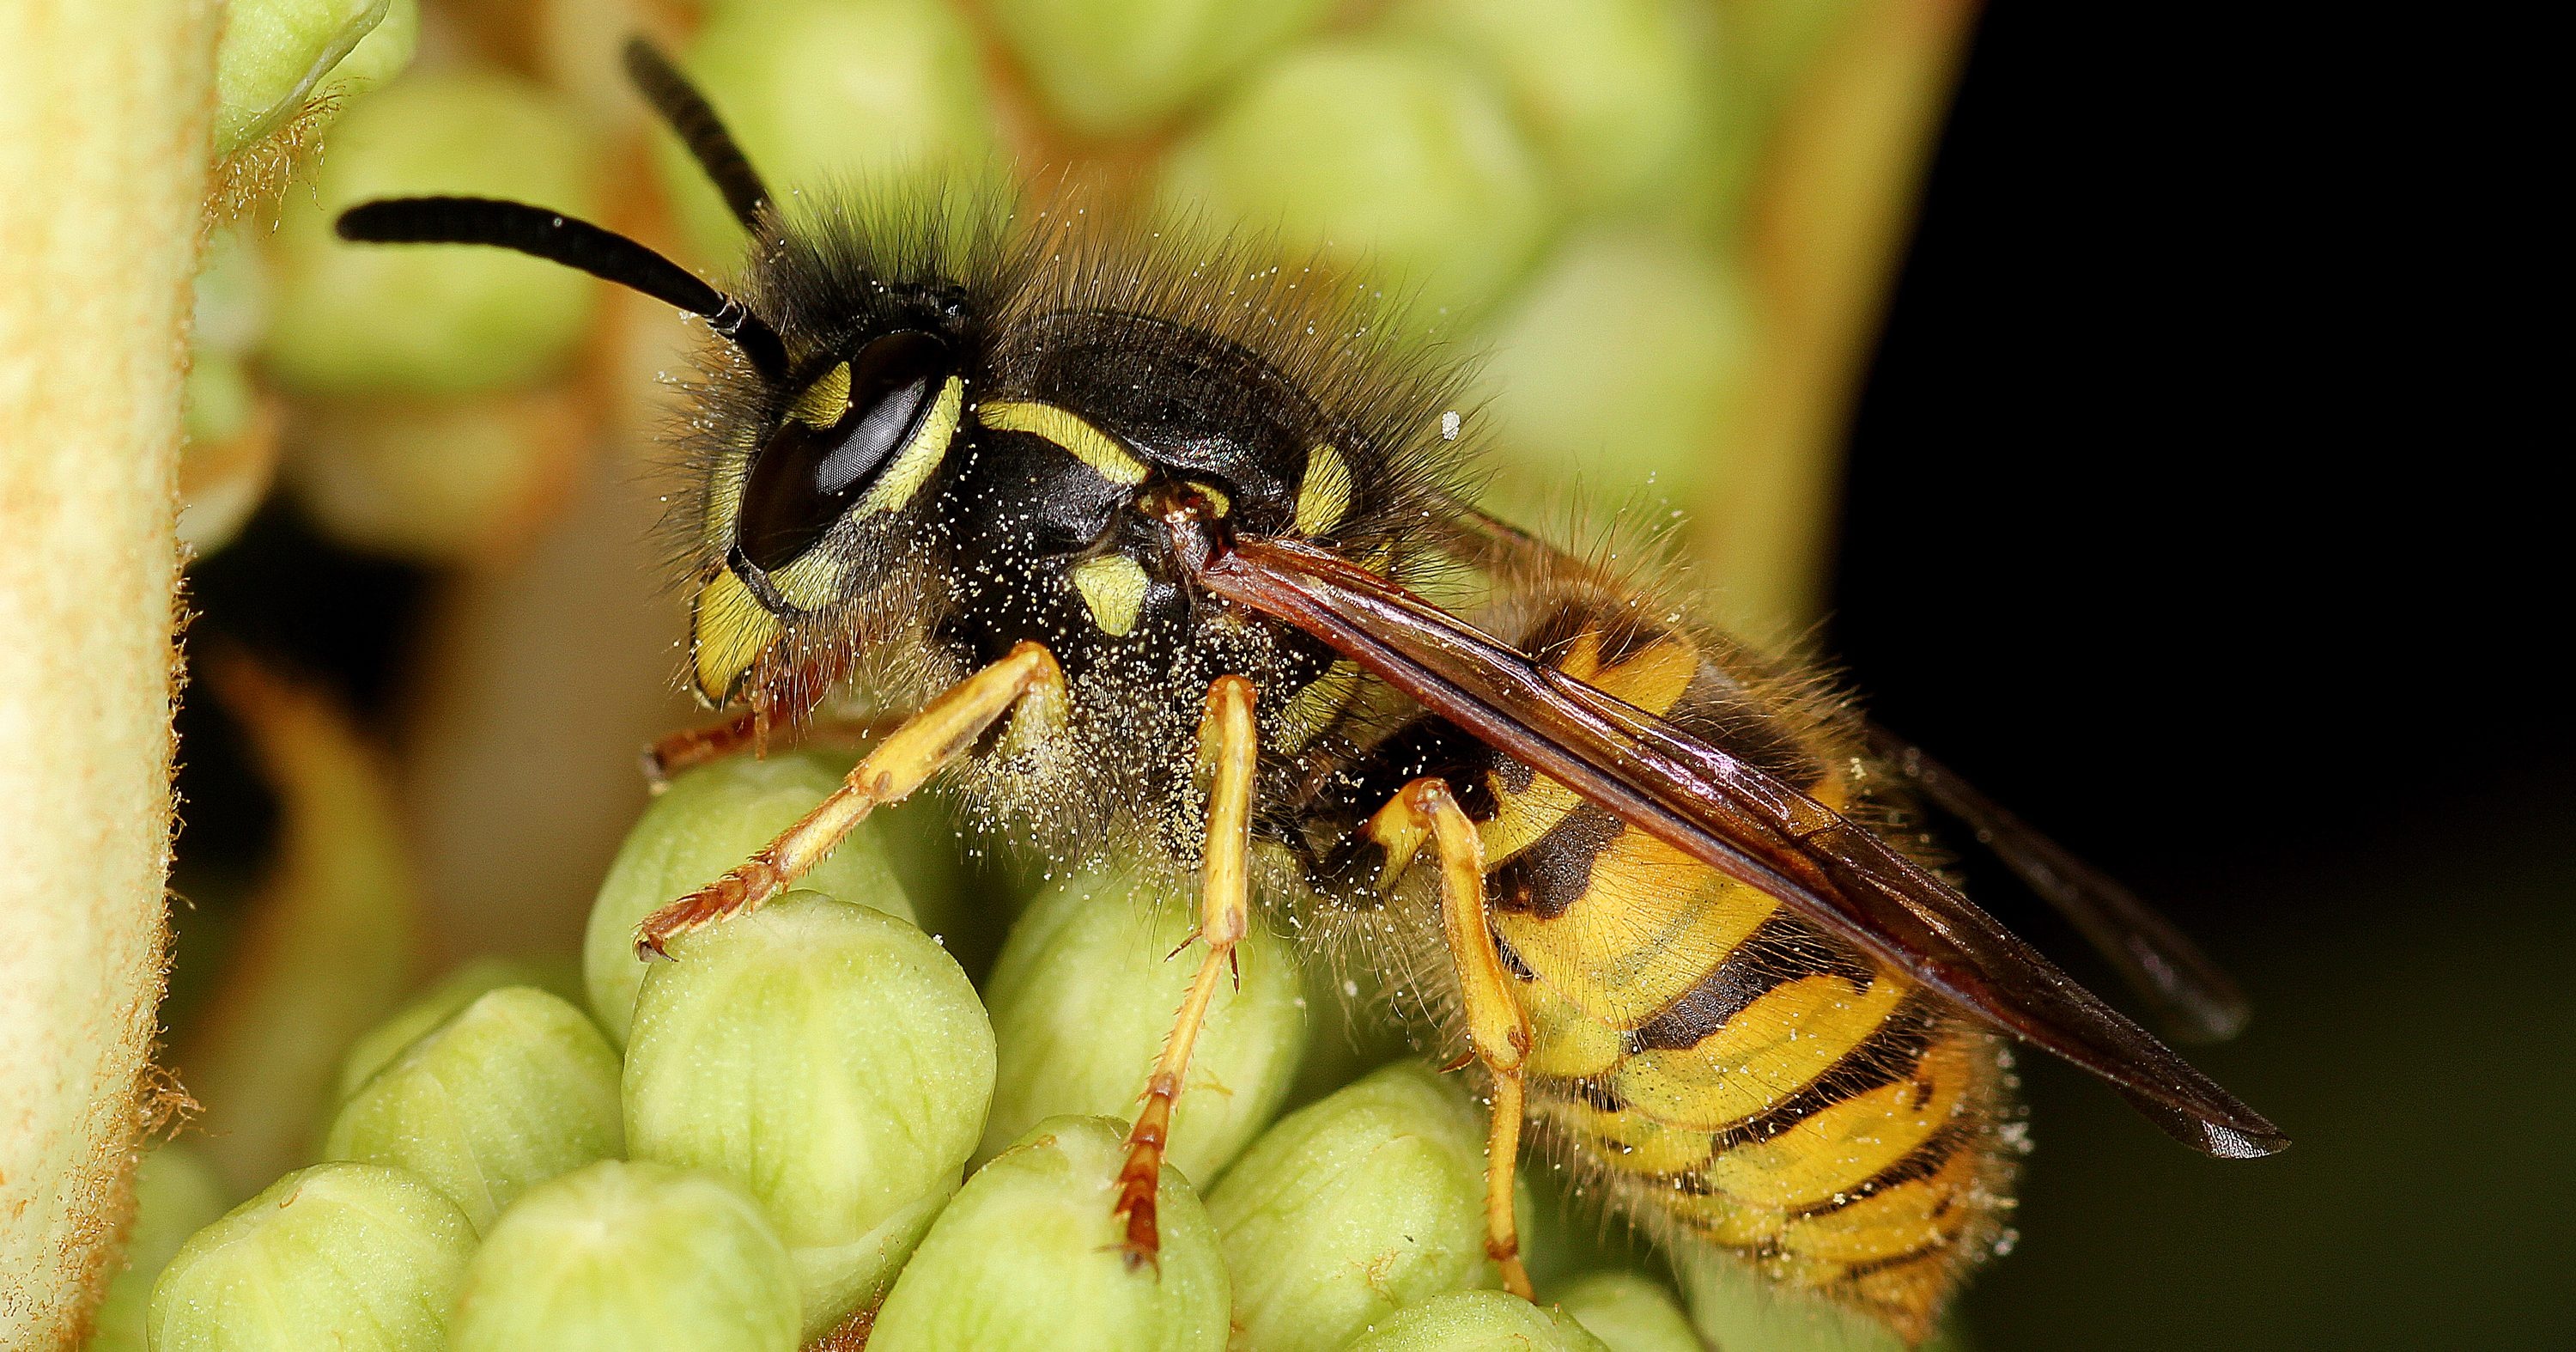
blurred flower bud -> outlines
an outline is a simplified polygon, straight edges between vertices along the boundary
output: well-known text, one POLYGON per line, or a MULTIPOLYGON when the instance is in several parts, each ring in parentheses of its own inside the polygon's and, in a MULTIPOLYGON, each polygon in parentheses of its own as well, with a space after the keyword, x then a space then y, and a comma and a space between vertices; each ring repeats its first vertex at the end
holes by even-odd
POLYGON ((209 237, 193 285, 193 343, 200 354, 213 352, 236 358, 256 350, 267 327, 271 285, 267 263, 257 246, 241 227, 218 228, 209 237))
MULTIPOLYGON (((1097 876, 1068 879, 1043 892, 1012 929, 984 990, 999 1049, 999 1075, 978 1158, 995 1156, 1044 1118, 1067 1114, 1132 1118, 1204 951, 1192 945, 1196 891, 1178 888, 1158 896, 1150 883, 1097 876)), ((1187 1088, 1175 1114, 1167 1161, 1190 1180, 1212 1182, 1278 1109, 1295 1076, 1307 1036, 1298 963, 1288 944, 1259 922, 1238 948, 1242 987, 1220 986, 1193 1050, 1187 1088)))
MULTIPOLYGON (((769 183, 782 193, 843 181, 873 192, 923 188, 990 166, 999 153, 999 136, 974 32, 953 7, 935 0, 768 0, 716 8, 680 60, 769 183)), ((701 259, 730 266, 747 239, 704 174, 666 130, 656 130, 655 147, 658 175, 685 235, 701 259)), ((792 213, 799 206, 792 196, 778 205, 792 213)))
POLYGON ((1049 106, 1069 129, 1089 137, 1121 136, 1144 130, 1284 41, 1308 30, 1333 7, 1330 0, 1264 0, 1253 5, 1217 0, 999 0, 985 7, 991 22, 1049 106))
POLYGON ((189 1147, 165 1143, 144 1152, 135 1174, 136 1212, 125 1238, 124 1268, 111 1279, 85 1352, 145 1352, 148 1303, 153 1284, 189 1235, 223 1215, 223 1189, 210 1164, 189 1147))
POLYGON ((578 393, 560 386, 456 400, 361 398, 304 401, 296 408, 284 470, 288 483, 323 532, 351 549, 430 563, 459 562, 510 547, 542 523, 569 487, 593 432, 592 413, 578 393))
POLYGON ((1703 1346, 1674 1295, 1663 1284, 1631 1272, 1598 1272, 1578 1279, 1558 1292, 1555 1304, 1613 1352, 1703 1352, 1703 1346))
POLYGON ((795 1274, 783 1245, 755 1204, 718 1179, 649 1163, 604 1161, 541 1184, 503 1213, 469 1266, 456 1309, 452 1352, 623 1352, 643 1348, 687 1349, 691 1352, 793 1352, 799 1332, 795 1274))
POLYGON ((576 271, 500 249, 448 249, 352 244, 336 237, 332 222, 343 208, 375 197, 447 193, 512 198, 586 217, 597 214, 599 149, 558 97, 518 77, 489 70, 464 69, 412 75, 356 101, 335 128, 312 193, 288 196, 276 238, 278 294, 266 355, 271 369, 288 386, 312 394, 468 394, 526 384, 561 367, 582 335, 597 301, 597 284, 576 271))
POLYGON ((1723 489, 1729 466, 1721 452, 1739 421, 1756 347, 1748 301, 1737 275, 1703 246, 1678 234, 1611 226, 1570 237, 1495 325, 1494 349, 1479 378, 1496 453, 1496 492, 1501 503, 1545 518, 1562 516, 1562 486, 1569 471, 1580 465, 1607 508, 1656 503, 1695 507, 1723 489))
POLYGON ((553 984, 537 964, 520 960, 481 958, 461 964, 391 1016, 356 1039, 342 1059, 332 1103, 334 1112, 406 1049, 486 993, 510 986, 534 986, 544 989, 553 984))
POLYGON ((1346 1352, 1613 1352, 1560 1308, 1542 1308, 1499 1291, 1467 1290, 1450 1292, 1405 1309, 1377 1323, 1370 1332, 1347 1345, 1346 1352))
POLYGON ((1107 1118, 1058 1117, 1040 1124, 1028 1137, 977 1171, 938 1219, 886 1299, 867 1344, 871 1352, 1216 1352, 1228 1345, 1228 1280, 1205 1209, 1177 1171, 1164 1169, 1156 1197, 1160 1244, 1157 1267, 1129 1267, 1121 1249, 1125 1223, 1112 1213, 1125 1152, 1123 1123, 1107 1118))
POLYGON ((628 1146, 635 1157, 708 1170, 738 1183, 762 1203, 792 1252, 803 1294, 804 1332, 811 1337, 880 1295, 935 1214, 957 1188, 960 1170, 981 1134, 996 1069, 993 1036, 974 991, 952 957, 901 918, 811 893, 793 893, 757 911, 682 937, 670 945, 675 961, 653 963, 636 999, 623 1080, 628 1146))
MULTIPOLYGON (((810 810, 842 782, 843 768, 819 752, 729 757, 682 773, 655 799, 626 837, 606 875, 589 918, 583 946, 584 980, 594 1015, 613 1040, 624 1043, 647 964, 633 954, 634 928, 651 912, 720 877, 810 810)), ((796 883, 798 887, 911 921, 911 907, 873 823, 861 823, 834 852, 796 883)))
MULTIPOLYGON (((1740 1257, 1714 1249, 1684 1247, 1670 1252, 1693 1326, 1710 1346, 1746 1352, 1907 1352, 1907 1344, 1880 1321, 1810 1293, 1800 1292, 1764 1277, 1740 1257)), ((1915 1352, 1938 1352, 1938 1338, 1915 1352)))
POLYGON ((1387 17, 1389 27, 1450 43, 1498 75, 1572 204, 1589 209, 1619 206, 1661 193, 1669 198, 1692 150, 1708 137, 1716 106, 1712 78, 1719 65, 1709 9, 1683 0, 1602 0, 1577 6, 1553 0, 1408 0, 1387 17))
POLYGON ((277 465, 279 415, 275 400, 256 390, 240 358, 202 348, 196 353, 183 388, 182 422, 184 437, 179 468, 180 508, 176 534, 197 558, 210 554, 230 542, 267 495, 277 465))
POLYGON ((1283 1119, 1253 1143, 1208 1197, 1208 1210, 1235 1283, 1233 1317, 1240 1347, 1253 1352, 1334 1352, 1405 1305, 1496 1279, 1484 1249, 1484 1121, 1461 1088, 1414 1062, 1391 1065, 1283 1119))
POLYGON ((470 1220, 426 1180, 399 1168, 342 1162, 322 1164, 291 1173, 189 1239, 170 1261, 152 1291, 147 1321, 148 1345, 157 1352, 443 1352, 449 1311, 476 1238, 470 1220))
POLYGON ((1365 260, 1393 291, 1418 289, 1424 320, 1473 313, 1495 298, 1528 267, 1547 233, 1554 210, 1542 166, 1522 137, 1500 93, 1476 72, 1434 46, 1406 42, 1345 40, 1314 44, 1255 74, 1169 162, 1166 193, 1176 205, 1208 207, 1219 224, 1277 225, 1289 250, 1321 247, 1345 265, 1365 260))
POLYGON ((239 0, 227 7, 223 34, 217 50, 215 79, 214 152, 220 159, 271 133, 302 109, 333 72, 387 16, 391 0, 239 0))
POLYGON ((404 1051, 363 1085, 340 1110, 325 1144, 327 1157, 403 1166, 426 1178, 460 1206, 480 1231, 488 1231, 498 1213, 534 1184, 622 1151, 618 1057, 585 1014, 557 995, 517 985, 485 993, 404 1051))

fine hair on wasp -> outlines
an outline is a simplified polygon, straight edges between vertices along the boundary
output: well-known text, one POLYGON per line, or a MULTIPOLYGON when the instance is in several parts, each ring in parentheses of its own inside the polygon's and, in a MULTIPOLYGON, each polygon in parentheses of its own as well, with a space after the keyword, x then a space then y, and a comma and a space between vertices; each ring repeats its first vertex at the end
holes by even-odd
POLYGON ((2137 900, 1860 715, 1805 670, 1724 635, 1656 586, 1594 566, 1471 505, 1457 357, 1399 335, 1388 306, 1258 242, 1106 224, 1077 197, 1023 212, 975 197, 888 202, 806 195, 787 213, 704 100, 653 50, 634 44, 628 67, 752 236, 741 282, 722 291, 634 241, 535 205, 470 198, 398 198, 350 208, 338 229, 353 242, 493 244, 592 272, 697 314, 720 340, 687 393, 676 551, 692 600, 687 682, 727 719, 656 747, 661 773, 831 721, 833 693, 855 680, 883 712, 847 782, 765 848, 641 924, 639 953, 776 897, 870 812, 944 775, 973 819, 1066 862, 1128 856, 1196 879, 1199 963, 1131 1127, 1115 1205, 1134 1264, 1158 1254, 1155 1184, 1196 1035, 1259 906, 1334 932, 1435 1013, 1488 1092, 1487 1249, 1513 1293, 1529 1296, 1511 1200, 1525 1130, 1586 1176, 1588 1187, 1678 1253, 1723 1255, 1781 1289, 1817 1294, 1921 1339, 1964 1273, 2002 1241, 2020 1132, 2002 1040, 2029 1040, 2107 1079, 2178 1140, 2222 1158, 2274 1153, 2285 1136, 1962 898, 1930 854, 1885 828, 1925 806, 1956 818, 2099 944, 2175 1028, 2223 1037, 2243 1022, 2243 1001, 2214 965, 2137 900))

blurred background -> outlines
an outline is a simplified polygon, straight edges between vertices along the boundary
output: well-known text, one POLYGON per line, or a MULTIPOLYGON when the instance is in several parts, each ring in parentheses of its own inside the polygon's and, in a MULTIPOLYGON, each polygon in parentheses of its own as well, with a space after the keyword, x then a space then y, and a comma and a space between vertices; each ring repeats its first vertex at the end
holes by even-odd
MULTIPOLYGON (((2421 149, 2309 27, 2207 8, 2140 11, 1945 0, 1290 1, 1094 0, 395 0, 319 98, 237 132, 237 203, 203 280, 184 528, 195 543, 171 1059, 204 1105, 202 1143, 244 1194, 302 1146, 338 1049, 411 987, 477 955, 567 963, 606 860, 644 800, 634 750, 695 716, 673 690, 683 619, 651 540, 661 376, 684 372, 689 331, 651 304, 528 261, 469 251, 354 251, 326 238, 329 211, 384 191, 484 191, 585 212, 721 276, 739 237, 615 70, 628 32, 657 34, 701 82, 774 184, 948 182, 1010 164, 1065 167, 1115 201, 1172 201, 1367 263, 1419 296, 1426 335, 1488 353, 1480 390, 1496 502, 1538 524, 1614 521, 1633 530, 1681 510, 1716 613, 1761 635, 1812 641, 1893 725, 2166 907, 2242 978, 2258 1005, 2247 1036, 2194 1057, 2298 1139, 2278 1160, 2222 1165, 2178 1149, 2081 1075, 2026 1057, 2035 1135, 2015 1251, 1971 1287, 1961 1324, 1977 1348, 2546 1347, 2564 1342, 2576 1207, 2576 1012, 2553 980, 2576 947, 2576 737, 2529 583, 2546 544, 2512 525, 2506 364, 2464 326, 2429 344, 2420 318, 2446 284, 2406 262, 2410 216, 2370 175, 2421 149)), ((2071 932, 1996 876, 1977 894, 2099 990, 2118 986, 2071 932)), ((919 822, 917 870, 961 847, 919 822)))

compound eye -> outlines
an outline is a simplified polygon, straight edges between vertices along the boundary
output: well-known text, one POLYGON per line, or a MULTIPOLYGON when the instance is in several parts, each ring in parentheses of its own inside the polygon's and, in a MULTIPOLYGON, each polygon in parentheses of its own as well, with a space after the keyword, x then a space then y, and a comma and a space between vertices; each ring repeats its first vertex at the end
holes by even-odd
POLYGON ((811 384, 752 459, 741 498, 735 538, 745 559, 765 572, 778 570, 802 555, 855 505, 871 511, 897 509, 917 490, 954 435, 960 392, 947 343, 927 331, 905 330, 881 335, 811 384))

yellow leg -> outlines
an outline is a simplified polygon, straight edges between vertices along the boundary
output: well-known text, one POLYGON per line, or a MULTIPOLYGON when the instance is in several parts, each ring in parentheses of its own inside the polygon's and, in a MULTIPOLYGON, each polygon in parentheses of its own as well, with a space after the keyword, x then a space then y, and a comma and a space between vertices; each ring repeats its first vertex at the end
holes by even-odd
POLYGON ((1026 700, 1040 719, 1059 725, 1067 712, 1067 696, 1060 668, 1049 651, 1034 642, 1020 642, 1003 658, 942 693, 888 734, 823 802, 754 855, 711 884, 652 913, 637 928, 635 943, 639 956, 664 955, 669 939, 766 903, 815 865, 878 805, 900 801, 961 754, 996 721, 1026 700))
POLYGON ((1443 779, 1425 778, 1406 785, 1362 828, 1387 854, 1384 882, 1391 883, 1428 841, 1438 864, 1443 938, 1456 970, 1472 1056, 1488 1070, 1493 1084, 1487 1166, 1487 1251, 1500 1268, 1507 1291, 1527 1299, 1535 1296, 1520 1256, 1513 1202, 1519 1140, 1525 1109, 1524 1065, 1532 1039, 1531 1025, 1517 998, 1485 911, 1484 872, 1480 837, 1443 779))
POLYGON ((1199 931, 1208 948, 1149 1081, 1127 1145, 1114 1213, 1127 1221, 1123 1246, 1130 1268, 1158 1260, 1156 1194, 1174 1107, 1183 1089, 1192 1050, 1219 983, 1237 960, 1235 950, 1249 926, 1248 856, 1253 780, 1258 751, 1254 686, 1241 676, 1227 675, 1210 685, 1199 733, 1198 760, 1208 779, 1208 810, 1203 857, 1204 886, 1199 931))

